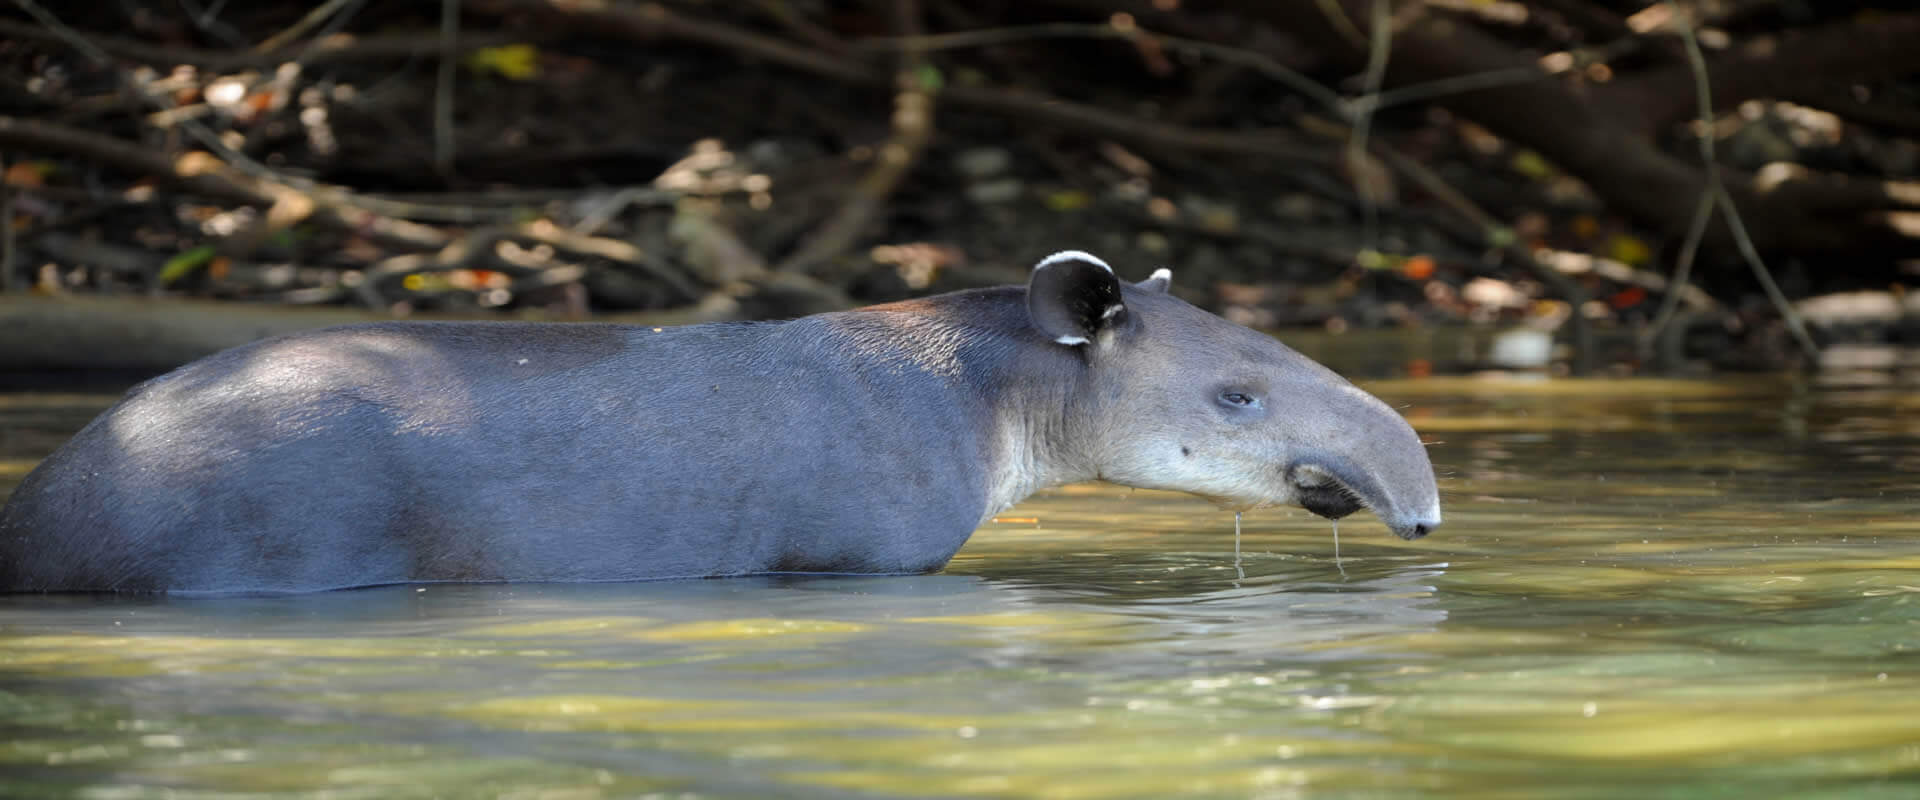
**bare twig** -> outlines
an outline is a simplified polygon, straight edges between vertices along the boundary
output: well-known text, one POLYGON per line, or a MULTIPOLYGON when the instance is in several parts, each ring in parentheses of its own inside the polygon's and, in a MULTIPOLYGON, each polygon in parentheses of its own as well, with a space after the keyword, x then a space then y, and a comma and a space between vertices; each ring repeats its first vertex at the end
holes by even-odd
POLYGON ((457 69, 457 45, 460 9, 460 0, 442 0, 439 59, 434 107, 434 159, 437 170, 444 176, 451 176, 455 159, 454 120, 454 85, 457 69))
POLYGON ((587 210, 572 226, 572 233, 588 236, 593 235, 632 205, 650 195, 658 194, 660 190, 643 187, 627 187, 610 193, 605 193, 593 198, 587 210))
MULTIPOLYGON (((901 51, 896 74, 897 89, 889 140, 878 149, 874 165, 853 188, 843 205, 775 271, 803 274, 845 253, 912 169, 932 137, 935 96, 939 89, 930 71, 924 48, 910 47, 901 51)), ((920 32, 921 24, 918 0, 895 0, 896 25, 901 33, 910 37, 920 32)))
POLYGON ((1599 48, 1573 52, 1575 57, 1554 68, 1536 64, 1496 69, 1445 77, 1423 82, 1406 84, 1371 95, 1373 110, 1433 100, 1463 93, 1536 82, 1579 72, 1595 64, 1603 64, 1635 51, 1643 41, 1638 37, 1618 39, 1599 48))
POLYGON ((189 171, 183 161, 177 162, 156 150, 106 135, 44 121, 0 116, 0 147, 36 152, 68 154, 128 172, 152 175, 203 195, 241 203, 263 205, 271 202, 271 198, 253 189, 244 181, 226 171, 189 171))
POLYGON ((1347 15, 1341 4, 1336 0, 1316 0, 1316 5, 1331 27, 1347 40, 1355 49, 1364 49, 1367 45, 1367 38, 1347 15))
POLYGON ((821 49, 831 53, 843 54, 848 51, 847 43, 830 31, 810 21, 802 14, 797 12, 788 0, 755 0, 755 4, 766 14, 777 21, 800 38, 821 49))
MULTIPOLYGON (((281 225, 289 222, 284 213, 303 208, 326 208, 337 216, 361 220, 391 237, 415 246, 438 247, 445 238, 436 231, 406 222, 401 217, 437 218, 465 222, 481 215, 468 208, 433 207, 362 197, 345 190, 278 173, 226 144, 220 136, 191 118, 176 119, 177 127, 187 132, 221 160, 225 168, 245 175, 260 193, 247 202, 262 202, 283 212, 282 216, 268 215, 267 219, 281 225), (293 198, 293 194, 307 195, 304 201, 293 198)), ((15 4, 26 10, 62 41, 104 66, 111 66, 111 57, 100 47, 31 0, 14 0, 15 4)), ((122 74, 122 81, 149 104, 165 109, 175 107, 170 98, 152 91, 122 74)), ((141 170, 167 176, 174 168, 141 170)), ((211 168, 196 167, 196 175, 208 174, 211 168)), ((28 130, 16 124, 16 134, 28 130)))
POLYGON ((1586 34, 1588 39, 1604 41, 1625 39, 1636 35, 1620 15, 1598 4, 1584 0, 1537 0, 1538 4, 1557 13, 1586 34))
MULTIPOLYGON (((71 154, 126 171, 151 175, 201 194, 229 201, 271 207, 299 191, 252 177, 203 152, 188 153, 176 158, 150 148, 108 136, 42 121, 0 116, 0 146, 30 151, 71 154)), ((338 199, 337 191, 323 188, 303 195, 314 205, 314 221, 339 229, 364 234, 401 248, 434 249, 446 244, 446 237, 437 230, 361 209, 338 199)))
MULTIPOLYGON (((1678 24, 1690 67, 1693 72, 1704 132, 1703 156, 1706 160, 1706 191, 1714 194, 1712 203, 1703 202, 1702 207, 1716 204, 1725 215, 1736 247, 1748 264, 1810 363, 1817 363, 1820 349, 1812 339, 1798 313, 1780 290, 1753 243, 1739 212, 1721 177, 1711 144, 1712 101, 1706 62, 1690 19, 1681 18, 1678 24)), ((1676 274, 1675 284, 1680 286, 1684 276, 1676 274)))
POLYGON ((329 0, 311 10, 293 25, 261 42, 252 49, 257 53, 273 53, 325 22, 347 6, 361 0, 329 0))
POLYGON ((899 49, 911 44, 937 50, 988 46, 1022 41, 1065 38, 1106 38, 1130 40, 1149 39, 1168 49, 1251 69, 1298 92, 1350 122, 1361 113, 1462 93, 1551 79, 1609 59, 1632 49, 1632 41, 1617 41, 1584 58, 1575 59, 1562 69, 1551 70, 1535 65, 1492 70, 1385 89, 1376 86, 1362 96, 1349 99, 1321 83, 1258 52, 1202 40, 1149 31, 1139 27, 1123 28, 1107 23, 1041 23, 911 37, 872 37, 858 40, 855 50, 899 49))
POLYGON ((1842 85, 1823 91, 1805 91, 1789 94, 1784 98, 1793 102, 1832 113, 1845 120, 1881 129, 1882 134, 1893 134, 1909 137, 1920 136, 1920 109, 1899 100, 1870 102, 1859 101, 1846 93, 1847 86, 1842 85))
POLYGON ((95 239, 59 232, 51 232, 39 237, 33 245, 36 250, 59 262, 84 264, 122 275, 140 275, 151 278, 158 272, 164 260, 163 254, 150 249, 113 244, 95 239))
MULTIPOLYGON (((268 193, 274 210, 283 212, 301 208, 303 204, 289 196, 287 192, 314 192, 316 188, 309 182, 296 180, 280 174, 230 146, 217 134, 194 119, 182 117, 175 119, 177 128, 186 132, 218 157, 228 167, 239 171, 276 189, 268 193)), ((32 0, 13 0, 16 4, 89 58, 104 67, 112 68, 112 59, 108 54, 32 0)), ((171 99, 162 93, 155 92, 125 74, 119 74, 120 81, 152 106, 170 110, 176 106, 171 99)), ((342 190, 331 190, 335 203, 351 204, 351 195, 342 190)), ((278 215, 269 215, 268 220, 281 225, 288 221, 285 213, 278 215)), ((314 203, 308 202, 303 205, 310 210, 314 203)), ((242 242, 248 241, 249 237, 239 237, 242 242)), ((253 240, 264 234, 256 233, 253 240)))
MULTIPOLYGON (((1681 298, 1688 288, 1693 265, 1719 197, 1720 193, 1708 190, 1703 190, 1676 260, 1675 270, 1654 319, 1640 338, 1639 349, 1642 360, 1651 359, 1657 352, 1656 348, 1676 314, 1681 298)), ((1703 128, 1702 138, 1710 142, 1703 147, 1711 148, 1711 126, 1703 128)), ((1670 348, 1662 348, 1659 352, 1670 351, 1670 348)))
POLYGON ((549 0, 469 0, 469 10, 493 14, 525 14, 557 28, 557 32, 645 41, 661 38, 679 39, 737 52, 795 69, 855 83, 875 83, 885 78, 855 63, 771 37, 718 23, 693 19, 676 13, 656 2, 633 6, 604 3, 560 3, 549 0))
POLYGON ((578 188, 488 188, 480 191, 364 194, 357 196, 360 202, 385 209, 394 216, 411 219, 466 224, 505 222, 526 218, 544 204, 587 200, 598 195, 601 199, 592 201, 588 212, 576 226, 578 232, 592 233, 630 206, 653 207, 672 206, 683 192, 643 185, 607 188, 588 193, 578 188))
MULTIPOLYGON (((877 86, 889 84, 892 76, 831 55, 801 48, 787 42, 713 22, 693 20, 679 15, 658 4, 630 6, 552 3, 547 0, 467 0, 468 9, 494 14, 521 13, 546 20, 553 32, 644 41, 668 37, 728 50, 809 73, 857 85, 877 86)), ((1257 156, 1271 161, 1323 165, 1331 161, 1324 149, 1299 146, 1278 133, 1198 129, 1161 123, 1045 95, 988 87, 948 86, 939 95, 945 105, 970 108, 1045 123, 1083 134, 1169 149, 1257 156)))
POLYGON ((1781 315, 1791 334, 1811 363, 1816 365, 1820 350, 1812 338, 1799 314, 1778 286, 1754 245, 1736 206, 1723 183, 1716 183, 1713 187, 1717 202, 1726 214, 1727 221, 1738 250, 1751 268, 1770 301, 1781 315))
MULTIPOLYGON (((1729 109, 1746 100, 1785 97, 1830 91, 1856 83, 1868 85, 1910 74, 1920 68, 1920 49, 1912 45, 1920 36, 1920 14, 1907 11, 1913 4, 1904 4, 1902 11, 1857 15, 1832 23, 1801 27, 1767 47, 1737 47, 1716 55, 1709 75, 1716 109, 1729 109)), ((1603 104, 1628 103, 1646 132, 1691 118, 1694 99, 1690 92, 1673 91, 1690 85, 1691 62, 1635 70, 1594 89, 1594 98, 1603 104)), ((1691 4, 1698 10, 1715 4, 1691 4)))
POLYGON ((14 187, 4 179, 7 167, 5 155, 0 153, 0 292, 12 292, 15 286, 16 245, 13 218, 14 187))
POLYGON ((221 39, 234 46, 242 46, 246 39, 231 26, 220 21, 217 17, 227 4, 227 0, 214 0, 210 7, 200 8, 196 0, 176 0, 189 17, 195 28, 204 33, 221 39))
POLYGON ((874 37, 856 42, 856 49, 903 49, 910 46, 932 51, 985 46, 1031 40, 1069 38, 1104 38, 1128 40, 1151 39, 1164 47, 1250 68, 1295 90, 1335 112, 1342 112, 1343 101, 1339 94, 1309 77, 1259 53, 1206 41, 1151 32, 1137 27, 1123 28, 1110 24, 1062 23, 1046 23, 912 37, 874 37))
POLYGON ((539 220, 514 227, 512 234, 568 251, 599 257, 647 274, 689 300, 699 299, 702 291, 679 272, 663 264, 632 243, 619 239, 587 235, 562 228, 546 220, 539 220))
MULTIPOLYGON (((1700 61, 1700 68, 1695 71, 1695 95, 1698 102, 1697 118, 1699 145, 1707 186, 1703 188, 1677 258, 1674 274, 1653 321, 1638 342, 1642 359, 1651 357, 1676 312, 1682 292, 1687 288, 1697 253, 1721 194, 1709 188, 1720 184, 1720 180, 1713 127, 1713 110, 1710 85, 1706 79, 1704 63, 1700 61)), ((1690 60, 1697 56, 1697 43, 1686 51, 1690 60)), ((1693 35, 1691 24, 1685 26, 1685 36, 1690 42, 1693 35)))
POLYGON ((14 0, 15 4, 50 31, 89 59, 102 65, 111 65, 111 58, 105 51, 63 23, 51 13, 32 0, 14 0))
POLYGON ((1270 163, 1327 166, 1335 161, 1326 148, 1302 144, 1288 131, 1268 131, 1212 130, 1165 124, 1045 95, 970 86, 947 86, 940 97, 948 106, 962 106, 1049 124, 1089 136, 1098 136, 1168 150, 1256 156, 1270 163))
MULTIPOLYGON (((1346 162, 1362 203, 1366 246, 1372 249, 1377 241, 1378 210, 1382 200, 1377 182, 1371 174, 1367 145, 1372 119, 1371 104, 1362 104, 1349 114, 1351 129, 1346 148, 1346 162)), ((1364 97, 1376 97, 1383 83, 1391 47, 1392 24, 1390 3, 1386 0, 1372 0, 1368 57, 1363 79, 1364 97)))
MULTIPOLYGON (((91 59, 109 54, 130 60, 160 64, 192 64, 214 69, 264 68, 292 61, 311 66, 358 62, 402 60, 433 52, 437 46, 437 33, 418 32, 367 35, 312 42, 294 58, 283 52, 263 53, 247 50, 212 50, 174 46, 155 46, 142 42, 87 32, 77 39, 48 27, 0 19, 0 36, 13 39, 59 42, 79 50, 91 59)), ((542 40, 539 31, 521 33, 484 32, 462 35, 459 47, 462 53, 488 47, 542 40)))

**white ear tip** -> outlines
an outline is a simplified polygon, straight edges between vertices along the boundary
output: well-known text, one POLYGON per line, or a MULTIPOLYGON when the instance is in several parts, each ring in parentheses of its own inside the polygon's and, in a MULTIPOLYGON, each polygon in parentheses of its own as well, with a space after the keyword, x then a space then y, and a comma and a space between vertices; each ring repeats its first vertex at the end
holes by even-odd
POLYGON ((1149 281, 1154 280, 1171 281, 1172 275, 1170 268, 1158 268, 1149 277, 1149 281))
POLYGON ((1111 274, 1114 272, 1111 266, 1102 260, 1084 251, 1072 250, 1066 250, 1054 253, 1041 260, 1035 267, 1036 270, 1051 264, 1074 260, 1082 260, 1096 265, 1106 270, 1111 274))

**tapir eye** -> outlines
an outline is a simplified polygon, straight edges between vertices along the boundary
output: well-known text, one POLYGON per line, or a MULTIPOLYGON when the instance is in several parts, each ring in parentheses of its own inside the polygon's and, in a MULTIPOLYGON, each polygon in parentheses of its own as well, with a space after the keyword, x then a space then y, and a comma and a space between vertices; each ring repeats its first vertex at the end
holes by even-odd
POLYGON ((1258 407, 1260 403, 1259 397, 1246 392, 1228 390, 1223 392, 1219 396, 1220 403, 1234 407, 1258 407))

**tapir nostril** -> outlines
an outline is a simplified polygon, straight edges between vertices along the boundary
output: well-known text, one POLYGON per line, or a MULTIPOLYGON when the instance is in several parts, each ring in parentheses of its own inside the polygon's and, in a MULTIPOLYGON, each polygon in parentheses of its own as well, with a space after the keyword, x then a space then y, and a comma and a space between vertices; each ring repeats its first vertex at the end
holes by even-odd
POLYGON ((1389 525, 1393 533, 1404 540, 1413 540, 1425 537, 1438 527, 1438 523, 1432 522, 1416 522, 1411 524, 1389 525))

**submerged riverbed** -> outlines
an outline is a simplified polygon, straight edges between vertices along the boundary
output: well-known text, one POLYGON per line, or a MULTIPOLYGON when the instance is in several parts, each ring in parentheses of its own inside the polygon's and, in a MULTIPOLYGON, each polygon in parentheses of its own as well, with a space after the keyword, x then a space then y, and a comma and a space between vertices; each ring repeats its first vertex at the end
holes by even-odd
MULTIPOLYGON (((0 595, 0 797, 1031 797, 1064 799, 1199 797, 1915 797, 1920 780, 1920 385, 1872 376, 1691 382, 1441 379, 1367 384, 1415 422, 1439 469, 1448 522, 1433 538, 1401 543, 1363 511, 1342 525, 1337 561, 1330 524, 1297 510, 1249 512, 1236 566, 1232 516, 1191 497, 1100 485, 1068 486, 1033 498, 979 531, 944 574, 922 577, 737 579, 636 584, 398 587, 286 597, 164 598, 0 595)), ((0 490, 111 400, 108 396, 0 394, 0 490)))

